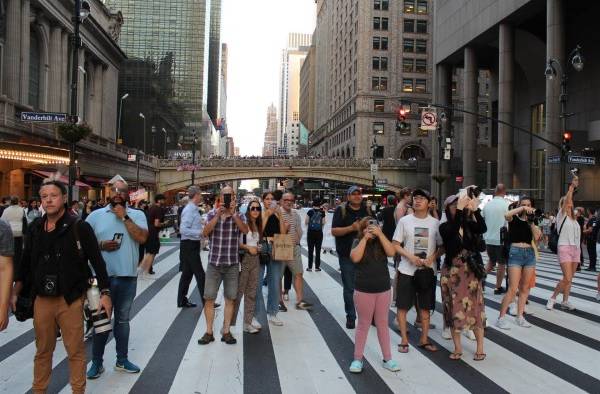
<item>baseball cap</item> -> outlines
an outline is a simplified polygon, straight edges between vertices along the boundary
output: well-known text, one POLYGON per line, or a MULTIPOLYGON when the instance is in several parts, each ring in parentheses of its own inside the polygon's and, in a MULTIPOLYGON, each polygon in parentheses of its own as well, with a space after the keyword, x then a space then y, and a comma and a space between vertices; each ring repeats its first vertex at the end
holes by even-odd
POLYGON ((431 196, 430 196, 429 192, 423 189, 417 188, 419 189, 415 189, 412 193, 412 197, 414 198, 416 196, 422 196, 426 198, 429 202, 431 200, 431 196))
POLYGON ((349 188, 347 191, 347 195, 350 195, 356 192, 362 192, 361 188, 355 185, 354 185, 350 187, 349 188))
POLYGON ((447 197, 444 202, 444 208, 450 205, 456 201, 457 199, 458 201, 458 195, 454 194, 447 197))

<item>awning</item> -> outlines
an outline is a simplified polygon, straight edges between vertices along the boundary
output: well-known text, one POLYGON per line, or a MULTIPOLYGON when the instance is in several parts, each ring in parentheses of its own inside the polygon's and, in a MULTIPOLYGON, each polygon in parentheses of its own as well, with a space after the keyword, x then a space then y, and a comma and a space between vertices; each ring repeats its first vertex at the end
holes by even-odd
POLYGON ((83 177, 85 181, 93 183, 104 184, 108 183, 108 179, 91 176, 84 175, 83 177))
MULTIPOLYGON (((48 171, 32 170, 32 173, 43 178, 49 178, 53 173, 48 171)), ((76 180, 75 186, 86 188, 91 188, 91 186, 85 183, 76 180)), ((68 185, 69 181, 67 176, 62 175, 59 180, 60 182, 65 184, 68 185)))

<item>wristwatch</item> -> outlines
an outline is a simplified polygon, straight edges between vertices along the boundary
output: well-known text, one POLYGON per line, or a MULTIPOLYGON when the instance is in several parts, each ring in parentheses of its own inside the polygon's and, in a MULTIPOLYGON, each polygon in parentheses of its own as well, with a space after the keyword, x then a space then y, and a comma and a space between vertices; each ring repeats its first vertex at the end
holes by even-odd
POLYGON ((102 289, 100 292, 101 296, 102 296, 106 295, 110 297, 111 295, 111 293, 109 289, 102 289))
POLYGON ((130 218, 128 215, 125 215, 122 219, 123 223, 124 222, 131 219, 130 218))

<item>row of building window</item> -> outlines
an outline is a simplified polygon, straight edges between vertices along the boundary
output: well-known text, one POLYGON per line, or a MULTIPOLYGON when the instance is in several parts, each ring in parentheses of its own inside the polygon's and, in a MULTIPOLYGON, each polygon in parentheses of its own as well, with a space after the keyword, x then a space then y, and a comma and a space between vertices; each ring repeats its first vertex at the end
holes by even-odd
POLYGON ((429 21, 425 20, 404 19, 403 27, 403 31, 406 33, 421 33, 426 34, 427 32, 427 26, 428 22, 429 21))
POLYGON ((427 53, 427 40, 423 39, 418 39, 404 38, 403 41, 403 52, 418 53, 427 53))
MULTIPOLYGON (((405 0, 403 10, 404 13, 415 13, 423 15, 428 13, 428 0, 405 0), (416 9, 414 8, 416 4, 416 9)), ((385 11, 389 10, 389 0, 374 0, 373 3, 374 10, 385 11)))
MULTIPOLYGON (((380 121, 379 121, 372 124, 372 133, 375 135, 385 135, 385 123, 380 121)), ((407 122, 408 127, 399 131, 398 133, 403 136, 408 136, 412 134, 413 123, 407 122)), ((417 136, 427 136, 428 134, 426 130, 423 130, 419 127, 417 127, 417 136)))
POLYGON ((389 19, 386 17, 374 17, 373 20, 373 28, 374 30, 378 30, 387 31, 389 27, 389 19))
POLYGON ((389 0, 374 0, 374 10, 378 10, 387 11, 389 8, 389 0))
MULTIPOLYGON (((427 93, 427 79, 422 79, 402 78, 402 91, 409 93, 427 93)), ((372 77, 372 90, 381 91, 388 91, 388 77, 372 77)))
MULTIPOLYGON (((412 73, 414 72, 419 73, 427 73, 427 59, 403 58, 402 68, 403 72, 412 73)), ((388 71, 388 57, 376 57, 372 57, 372 69, 380 71, 388 71)))
POLYGON ((373 49, 376 50, 388 50, 388 38, 386 37, 373 37, 373 49))

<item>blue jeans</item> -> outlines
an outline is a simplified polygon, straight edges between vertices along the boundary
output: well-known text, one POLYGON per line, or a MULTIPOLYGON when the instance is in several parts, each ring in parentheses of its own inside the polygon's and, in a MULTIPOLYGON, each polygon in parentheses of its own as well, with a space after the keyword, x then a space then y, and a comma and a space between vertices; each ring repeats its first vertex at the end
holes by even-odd
POLYGON ((343 295, 346 315, 347 319, 356 320, 356 314, 354 302, 355 278, 355 266, 349 257, 343 257, 339 256, 339 261, 343 286, 343 295))
POLYGON ((265 269, 267 270, 267 281, 268 293, 266 311, 269 315, 276 316, 279 310, 279 306, 281 279, 283 264, 278 261, 272 261, 265 265, 261 263, 259 273, 259 283, 257 288, 257 292, 255 312, 255 316, 257 316, 264 311, 262 288, 262 282, 264 277, 265 269))
MULTIPOLYGON (((113 322, 113 333, 116 343, 117 362, 122 362, 127 360, 128 352, 128 346, 130 327, 130 312, 136 293, 137 277, 110 277, 110 285, 111 297, 114 315, 113 322)), ((110 331, 98 334, 94 333, 93 337, 92 354, 92 359, 94 363, 102 366, 104 350, 109 337, 110 331)))
POLYGON ((512 267, 517 266, 523 268, 535 267, 536 262, 535 255, 533 248, 524 248, 512 246, 510 248, 508 262, 508 267, 512 267))

